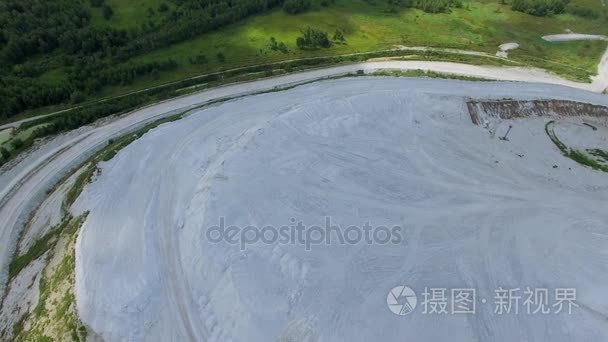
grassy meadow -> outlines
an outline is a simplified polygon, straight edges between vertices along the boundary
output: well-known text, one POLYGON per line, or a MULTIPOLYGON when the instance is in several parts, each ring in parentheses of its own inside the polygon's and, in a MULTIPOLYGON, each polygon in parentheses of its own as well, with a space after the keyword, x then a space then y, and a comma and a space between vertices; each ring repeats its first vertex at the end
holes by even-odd
MULTIPOLYGON (((330 6, 317 8, 298 15, 289 15, 278 9, 243 20, 239 23, 194 39, 136 57, 136 61, 151 61, 172 58, 180 64, 179 69, 164 74, 157 80, 140 80, 142 86, 183 78, 191 75, 247 65, 307 57, 361 52, 392 48, 396 45, 446 47, 495 53, 499 44, 513 41, 520 44, 520 49, 510 52, 510 58, 557 72, 567 77, 579 79, 581 71, 588 75, 595 75, 597 63, 606 47, 606 42, 595 41, 551 43, 541 40, 542 35, 560 33, 567 29, 582 33, 608 34, 608 23, 601 19, 590 20, 568 14, 546 17, 536 17, 511 10, 509 5, 502 5, 497 2, 466 2, 462 9, 453 9, 450 13, 432 14, 414 9, 401 9, 396 11, 385 5, 362 0, 335 0, 330 6), (345 33, 346 44, 335 44, 331 48, 311 51, 299 50, 295 43, 300 31, 308 26, 325 30, 331 35, 338 29, 345 33), (287 45, 290 50, 286 53, 270 50, 270 37, 287 45), (209 62, 202 65, 192 64, 191 59, 203 54, 209 62), (221 63, 216 57, 219 52, 227 58, 221 63)), ((123 28, 129 23, 137 26, 137 16, 129 8, 132 4, 116 1, 112 4, 117 8, 115 16, 104 25, 116 25, 123 28)), ((157 6, 158 0, 138 0, 142 5, 157 6)), ((591 6, 591 0, 577 0, 591 6)), ((597 6, 600 11, 601 3, 597 0, 597 6)))
MULTIPOLYGON (((332 0, 327 7, 318 5, 299 15, 289 15, 279 7, 191 39, 133 57, 131 61, 137 64, 175 60, 179 65, 171 70, 142 75, 129 83, 105 87, 91 95, 86 95, 84 104, 102 98, 111 97, 204 74, 240 67, 312 57, 330 56, 390 49, 400 45, 471 50, 494 54, 501 43, 518 42, 521 48, 509 52, 509 61, 452 55, 447 57, 426 56, 409 53, 408 59, 448 60, 476 64, 528 65, 543 68, 573 80, 589 81, 589 76, 597 74, 597 64, 607 45, 605 41, 547 42, 541 39, 542 35, 562 33, 567 29, 578 33, 608 34, 608 16, 602 14, 595 20, 569 14, 563 14, 546 17, 538 17, 511 10, 510 5, 494 0, 465 1, 462 8, 456 8, 447 13, 427 13, 417 9, 400 8, 388 5, 386 0, 332 0), (301 50, 296 45, 296 40, 306 26, 327 31, 331 38, 337 30, 344 32, 345 42, 316 50, 301 50), (272 49, 271 38, 287 47, 286 52, 272 49)), ((109 19, 103 18, 102 9, 90 7, 92 25, 102 28, 107 27, 128 30, 137 30, 143 25, 162 25, 164 16, 170 16, 175 5, 165 0, 104 0, 112 8, 113 16, 109 19), (159 10, 162 3, 169 7, 166 11, 159 10)), ((40 56, 49 68, 38 78, 46 84, 61 84, 67 81, 67 67, 60 62, 62 55, 40 56)), ((72 107, 70 102, 23 111, 12 119, 18 119, 47 113, 72 107)), ((599 13, 608 13, 608 7, 602 6, 601 0, 572 0, 570 4, 590 8, 599 13)))

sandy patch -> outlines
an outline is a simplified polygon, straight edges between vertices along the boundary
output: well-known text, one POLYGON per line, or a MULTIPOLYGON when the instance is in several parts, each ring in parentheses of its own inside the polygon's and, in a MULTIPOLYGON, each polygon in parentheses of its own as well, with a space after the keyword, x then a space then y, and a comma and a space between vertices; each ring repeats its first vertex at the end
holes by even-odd
POLYGON ((500 45, 496 54, 496 56, 503 58, 507 58, 508 56, 508 51, 519 48, 519 44, 514 42, 509 42, 511 43, 505 43, 500 45))
POLYGON ((547 35, 543 36, 542 39, 552 42, 570 41, 591 40, 608 40, 607 36, 590 34, 568 33, 563 33, 565 34, 561 34, 547 35))

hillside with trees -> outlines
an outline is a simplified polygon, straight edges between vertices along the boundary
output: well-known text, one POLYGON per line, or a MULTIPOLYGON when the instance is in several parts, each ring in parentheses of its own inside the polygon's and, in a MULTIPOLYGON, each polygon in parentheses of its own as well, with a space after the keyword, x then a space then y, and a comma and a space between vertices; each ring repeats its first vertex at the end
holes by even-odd
POLYGON ((101 0, 90 0, 89 4, 83 1, 59 0, 2 0, 0 4, 0 100, 0 119, 6 119, 25 110, 80 99, 76 95, 81 93, 92 94, 105 86, 119 84, 124 85, 141 76, 175 67, 176 63, 170 59, 159 63, 140 64, 129 62, 130 58, 192 38, 206 32, 212 31, 235 22, 250 15, 262 12, 281 4, 283 0, 173 0, 171 8, 164 2, 157 10, 168 13, 157 22, 151 22, 135 30, 129 31, 92 25, 92 8, 103 8, 103 16, 109 19, 114 11, 101 0), (68 74, 67 82, 56 83, 39 81, 39 76, 57 66, 66 67, 68 74), (40 56, 46 56, 41 62, 40 56))
MULTIPOLYGON (((0 103, 0 121, 7 121, 18 115, 30 115, 43 108, 63 108, 105 96, 119 94, 133 84, 156 85, 206 72, 282 60, 367 51, 392 47, 396 44, 467 48, 492 52, 504 40, 531 40, 530 29, 537 30, 532 16, 556 17, 565 11, 582 20, 573 22, 571 17, 558 18, 542 24, 553 31, 535 33, 539 35, 559 32, 565 28, 582 31, 597 27, 593 33, 603 33, 606 22, 606 11, 580 0, 501 0, 494 2, 465 2, 458 0, 75 0, 0 0, 0 103)), ((600 48, 585 43, 583 51, 558 51, 537 41, 530 42, 534 47, 526 50, 534 59, 526 58, 526 62, 556 59, 562 66, 589 56, 588 66, 600 48)))

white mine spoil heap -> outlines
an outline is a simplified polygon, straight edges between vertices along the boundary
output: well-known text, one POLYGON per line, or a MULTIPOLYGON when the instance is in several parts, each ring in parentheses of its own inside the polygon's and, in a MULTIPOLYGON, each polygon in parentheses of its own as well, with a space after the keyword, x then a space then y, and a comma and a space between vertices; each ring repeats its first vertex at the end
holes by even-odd
MULTIPOLYGON (((608 210, 608 175, 565 159, 544 132, 548 117, 485 121, 485 126, 472 124, 465 102, 467 97, 501 99, 564 98, 608 106, 608 98, 559 86, 505 82, 476 82, 362 77, 313 83, 286 91, 248 97, 200 110, 177 122, 160 125, 101 165, 102 174, 87 186, 74 207, 78 212, 91 211, 77 241, 76 286, 78 310, 83 322, 107 341, 215 340, 220 341, 446 341, 552 341, 605 340, 608 335, 608 210), (308 225, 324 225, 326 215, 337 225, 402 226, 403 240, 395 244, 316 245, 309 252, 300 244, 259 243, 241 251, 239 246, 209 242, 205 233, 224 216, 228 225, 283 226, 293 217, 308 225), (449 314, 424 313, 424 288, 448 288, 466 288, 476 289, 476 314, 449 314), (554 288, 575 288, 578 295, 572 313, 528 314, 523 304, 525 287, 549 289, 549 304, 554 303, 554 288), (387 293, 398 285, 407 285, 418 294, 418 307, 406 317, 393 314, 387 306, 387 293), (495 289, 520 289, 519 313, 495 314, 495 289), (507 141, 498 139, 513 125, 507 141)), ((585 138, 573 138, 572 132, 582 131, 582 118, 558 118, 556 133, 581 147, 585 138)), ((584 130, 594 147, 606 149, 607 121, 595 118, 596 131, 584 130)))

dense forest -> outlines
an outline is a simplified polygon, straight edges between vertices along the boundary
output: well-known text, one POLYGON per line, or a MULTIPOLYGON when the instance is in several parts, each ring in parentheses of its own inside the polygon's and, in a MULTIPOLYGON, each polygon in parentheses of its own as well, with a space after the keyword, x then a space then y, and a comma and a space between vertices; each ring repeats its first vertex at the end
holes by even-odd
MULTIPOLYGON (((284 0, 171 0, 172 9, 159 23, 149 23, 136 30, 129 31, 91 26, 90 6, 104 8, 104 17, 111 17, 112 9, 100 0, 90 0, 90 5, 83 1, 65 0, 1 0, 0 5, 0 84, 0 119, 5 119, 27 109, 61 103, 69 100, 77 102, 83 93, 93 93, 106 85, 127 84, 142 75, 170 69, 176 66, 175 61, 139 65, 128 62, 131 57, 176 43, 235 22, 245 17, 282 4, 284 0), (51 84, 39 81, 38 77, 56 65, 69 67, 69 82, 61 84, 51 84), (41 63, 35 58, 42 54, 56 57, 41 63)), ((169 6, 165 3, 159 7, 158 11, 169 11, 169 6)))

